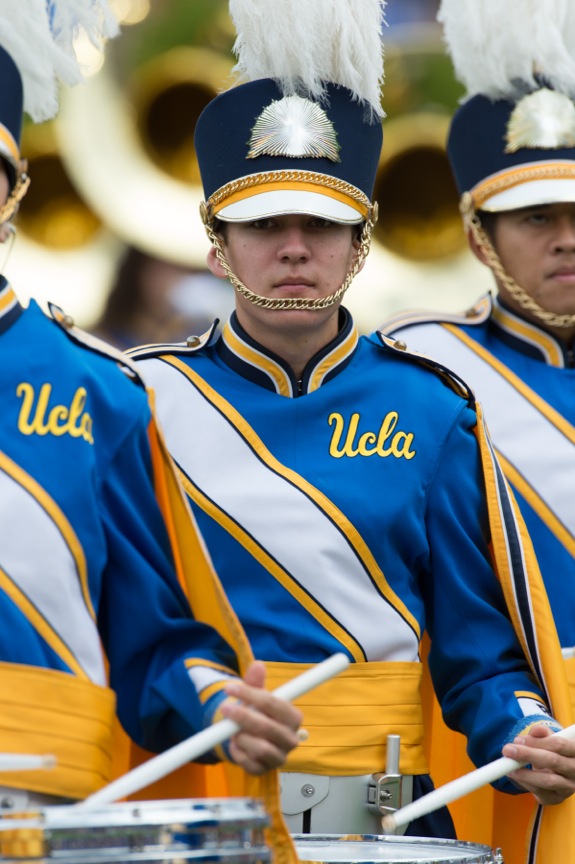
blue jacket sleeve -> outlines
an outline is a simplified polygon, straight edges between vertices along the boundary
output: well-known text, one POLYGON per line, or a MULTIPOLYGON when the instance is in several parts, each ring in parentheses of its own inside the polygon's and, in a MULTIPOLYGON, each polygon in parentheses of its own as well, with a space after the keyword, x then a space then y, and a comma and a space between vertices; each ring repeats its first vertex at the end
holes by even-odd
MULTIPOLYGON (((532 673, 509 616, 502 589, 494 569, 483 466, 475 433, 476 413, 466 406, 462 411, 444 445, 429 492, 426 515, 430 548, 431 572, 424 575, 422 589, 426 599, 427 627, 431 640, 429 663, 434 684, 447 725, 467 735, 469 755, 475 764, 483 764, 499 757, 503 745, 518 727, 526 724, 528 715, 540 712, 543 720, 547 711, 543 693, 532 673)), ((500 785, 507 790, 517 789, 505 779, 500 785)))

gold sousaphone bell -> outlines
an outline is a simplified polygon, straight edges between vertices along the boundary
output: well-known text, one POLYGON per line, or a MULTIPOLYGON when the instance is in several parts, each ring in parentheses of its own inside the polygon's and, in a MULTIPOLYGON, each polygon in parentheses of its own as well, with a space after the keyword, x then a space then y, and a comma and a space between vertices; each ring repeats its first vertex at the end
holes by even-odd
POLYGON ((92 242, 102 228, 102 222, 81 197, 72 183, 61 157, 54 122, 36 125, 30 124, 24 128, 22 139, 22 152, 26 155, 29 176, 33 179, 20 207, 17 218, 19 230, 35 243, 48 249, 64 252, 85 247, 92 242))
POLYGON ((60 149, 72 182, 88 205, 123 240, 150 253, 183 265, 194 266, 203 265, 208 246, 198 214, 202 193, 193 143, 193 132, 197 118, 205 106, 227 82, 233 61, 212 50, 192 47, 176 47, 152 59, 137 70, 131 79, 121 87, 109 62, 85 87, 68 91, 63 99, 59 124, 60 149))
POLYGON ((384 144, 375 183, 374 196, 379 203, 379 217, 374 234, 374 241, 401 258, 417 263, 438 262, 452 258, 462 252, 467 246, 459 212, 457 189, 451 173, 446 151, 446 141, 450 119, 462 91, 454 76, 452 67, 435 25, 408 27, 400 40, 386 44, 386 77, 383 102, 387 117, 384 123, 384 144))

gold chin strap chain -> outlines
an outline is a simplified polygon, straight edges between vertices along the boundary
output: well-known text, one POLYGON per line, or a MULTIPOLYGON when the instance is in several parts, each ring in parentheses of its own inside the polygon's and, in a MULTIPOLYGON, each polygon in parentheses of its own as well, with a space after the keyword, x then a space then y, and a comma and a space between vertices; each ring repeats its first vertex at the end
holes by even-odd
POLYGON ((252 304, 266 309, 277 310, 316 310, 328 308, 337 303, 346 292, 368 254, 370 246, 373 228, 377 220, 378 210, 377 201, 371 207, 363 226, 359 247, 350 271, 341 287, 333 293, 323 298, 271 298, 256 294, 247 288, 232 271, 225 257, 220 237, 214 232, 213 221, 205 221, 205 226, 208 237, 215 248, 217 257, 233 287, 252 304))
POLYGON ((27 160, 22 160, 20 164, 18 176, 14 187, 4 206, 0 208, 0 226, 9 221, 15 214, 21 201, 28 190, 30 183, 30 179, 27 173, 27 160))
POLYGON ((575 326, 575 314, 559 314, 547 311, 534 300, 505 270, 474 209, 471 193, 465 193, 461 198, 460 208, 464 221, 465 228, 471 232, 477 244, 484 253, 487 265, 490 267, 501 284, 521 307, 547 326, 559 328, 567 328, 575 326))

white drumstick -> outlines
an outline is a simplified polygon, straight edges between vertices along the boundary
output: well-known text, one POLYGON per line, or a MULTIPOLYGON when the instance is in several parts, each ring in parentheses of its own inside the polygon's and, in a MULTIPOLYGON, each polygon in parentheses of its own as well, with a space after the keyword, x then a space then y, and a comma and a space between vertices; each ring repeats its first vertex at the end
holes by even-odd
MULTIPOLYGON (((383 833, 390 833, 416 819, 433 812, 446 805, 525 766, 526 762, 519 762, 504 756, 494 761, 438 788, 391 814, 385 816, 382 820, 383 833)), ((555 733, 558 736, 571 739, 575 738, 575 724, 555 733)))
POLYGON ((53 768, 56 764, 56 758, 52 755, 19 754, 15 753, 0 753, 0 771, 9 771, 32 770, 53 768))
MULTIPOLYGON (((124 775, 74 806, 76 808, 89 808, 103 804, 111 803, 134 793, 175 770, 183 765, 200 757, 238 732, 241 727, 232 720, 224 719, 155 757, 124 775)), ((290 701, 306 693, 336 675, 349 665, 349 658, 345 655, 339 652, 277 688, 273 693, 277 698, 290 701)))

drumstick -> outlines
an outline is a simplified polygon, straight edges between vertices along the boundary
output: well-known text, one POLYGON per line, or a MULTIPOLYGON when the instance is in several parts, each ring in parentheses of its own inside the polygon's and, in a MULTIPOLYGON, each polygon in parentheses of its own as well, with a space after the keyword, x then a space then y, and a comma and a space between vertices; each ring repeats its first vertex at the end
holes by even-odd
POLYGON ((0 771, 33 770, 55 767, 57 759, 52 755, 18 754, 16 753, 0 753, 0 771))
MULTIPOLYGON (((433 812, 442 807, 478 789, 483 786, 493 782, 524 766, 529 763, 514 760, 507 757, 502 757, 436 789, 391 814, 386 815, 382 820, 383 833, 393 833, 396 829, 406 825, 415 819, 433 812)), ((575 724, 554 734, 561 737, 571 739, 575 738, 575 724)))
MULTIPOLYGON (((146 762, 104 787, 73 807, 77 808, 87 809, 98 805, 111 803, 127 796, 147 786, 185 764, 196 759, 223 742, 240 730, 240 725, 229 719, 224 719, 146 762)), ((346 655, 338 653, 290 680, 273 691, 274 696, 286 701, 290 701, 306 693, 341 672, 350 662, 346 655)))

